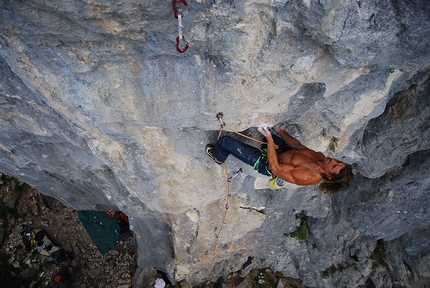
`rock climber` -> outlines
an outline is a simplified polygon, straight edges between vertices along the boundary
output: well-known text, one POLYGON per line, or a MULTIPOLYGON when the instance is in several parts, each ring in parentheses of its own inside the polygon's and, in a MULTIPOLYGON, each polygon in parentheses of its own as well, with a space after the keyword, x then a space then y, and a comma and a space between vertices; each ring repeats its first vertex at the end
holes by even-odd
POLYGON ((231 154, 245 163, 250 165, 261 174, 273 177, 269 182, 271 187, 278 188, 285 186, 286 182, 304 186, 313 185, 321 182, 319 188, 326 194, 338 192, 348 187, 354 176, 352 172, 352 166, 332 158, 326 157, 321 153, 308 148, 291 136, 285 130, 285 123, 274 127, 281 137, 273 136, 266 126, 258 129, 261 134, 266 138, 267 144, 267 148, 259 149, 244 143, 228 136, 221 137, 214 145, 208 144, 206 147, 206 153, 218 164, 222 164, 227 158, 231 154))

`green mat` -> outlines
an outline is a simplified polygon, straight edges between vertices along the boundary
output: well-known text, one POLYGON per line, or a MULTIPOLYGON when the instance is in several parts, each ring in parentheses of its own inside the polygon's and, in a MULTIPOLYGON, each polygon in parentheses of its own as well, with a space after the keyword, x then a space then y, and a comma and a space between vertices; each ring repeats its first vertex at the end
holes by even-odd
POLYGON ((90 236, 92 240, 99 250, 103 256, 104 255, 115 247, 118 241, 125 239, 131 232, 130 230, 124 233, 125 234, 120 234, 121 227, 117 222, 119 217, 119 213, 116 214, 115 217, 111 218, 109 216, 105 211, 78 210, 78 216, 84 227, 90 236))

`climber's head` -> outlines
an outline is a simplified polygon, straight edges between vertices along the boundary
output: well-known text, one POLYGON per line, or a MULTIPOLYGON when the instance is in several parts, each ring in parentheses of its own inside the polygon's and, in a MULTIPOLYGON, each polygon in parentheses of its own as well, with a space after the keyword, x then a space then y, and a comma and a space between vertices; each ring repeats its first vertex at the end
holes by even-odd
POLYGON ((324 163, 324 169, 326 173, 322 175, 323 181, 324 182, 320 184, 319 188, 327 194, 334 193, 342 190, 348 187, 354 176, 351 165, 347 164, 335 159, 327 157, 324 163))
POLYGON ((328 180, 332 180, 332 178, 339 174, 341 170, 345 168, 346 166, 346 164, 336 159, 328 157, 326 157, 323 163, 323 168, 325 172, 325 176, 327 179, 328 180))

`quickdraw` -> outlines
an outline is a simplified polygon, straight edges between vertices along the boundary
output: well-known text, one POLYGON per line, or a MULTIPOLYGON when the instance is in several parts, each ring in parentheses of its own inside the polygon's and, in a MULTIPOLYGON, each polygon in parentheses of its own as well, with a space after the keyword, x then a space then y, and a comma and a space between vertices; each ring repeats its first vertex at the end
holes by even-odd
POLYGON ((182 34, 182 38, 179 37, 181 36, 177 36, 176 39, 176 49, 179 53, 183 53, 184 52, 188 49, 189 45, 188 44, 185 40, 184 34, 183 36, 182 34), (181 49, 179 48, 180 42, 181 39, 183 39, 185 43, 185 44, 184 48, 181 49))
POLYGON ((182 4, 186 7, 187 7, 187 2, 184 0, 173 0, 173 4, 174 16, 178 21, 178 35, 176 38, 176 49, 179 53, 183 53, 187 50, 189 46, 186 40, 185 41, 185 37, 182 33, 183 24, 182 26, 183 11, 180 8, 178 12, 178 9, 177 4, 181 3, 182 4), (184 43, 185 44, 183 48, 180 48, 180 43, 182 39, 184 43))
POLYGON ((177 5, 178 3, 182 3, 186 8, 187 6, 187 4, 185 0, 173 0, 173 5, 174 15, 176 19, 178 19, 178 15, 181 13, 178 13, 177 5))
POLYGON ((223 122, 222 116, 223 118, 223 112, 218 112, 216 116, 216 117, 221 123, 221 128, 224 128, 226 124, 227 123, 223 122))
POLYGON ((241 167, 239 170, 235 172, 232 176, 229 177, 227 181, 230 182, 232 182, 230 181, 238 175, 238 174, 243 172, 243 170, 241 167))
MULTIPOLYGON (((223 120, 223 112, 219 112, 216 114, 216 118, 220 121, 221 125, 220 126, 220 131, 218 136, 218 140, 219 139, 224 128, 234 133, 243 137, 251 140, 256 142, 260 144, 267 144, 267 142, 264 142, 253 138, 243 134, 227 126, 225 122, 223 120)), ((275 145, 275 148, 278 148, 278 145, 275 145)))

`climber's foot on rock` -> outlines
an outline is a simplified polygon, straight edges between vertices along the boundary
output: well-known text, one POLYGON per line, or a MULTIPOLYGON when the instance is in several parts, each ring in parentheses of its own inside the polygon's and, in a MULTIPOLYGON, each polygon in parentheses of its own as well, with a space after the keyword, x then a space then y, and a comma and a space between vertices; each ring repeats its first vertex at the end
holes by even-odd
POLYGON ((214 157, 212 152, 213 148, 213 145, 209 144, 207 144, 205 150, 206 154, 213 160, 218 164, 224 164, 218 160, 214 157))

